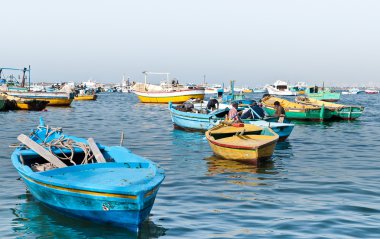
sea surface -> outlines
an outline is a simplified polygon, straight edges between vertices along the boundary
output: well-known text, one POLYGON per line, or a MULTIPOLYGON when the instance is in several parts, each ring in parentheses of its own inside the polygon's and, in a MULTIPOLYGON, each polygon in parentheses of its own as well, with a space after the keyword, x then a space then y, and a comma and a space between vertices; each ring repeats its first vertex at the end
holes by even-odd
MULTIPOLYGON (((167 105, 140 104, 134 94, 108 93, 100 94, 96 102, 74 102, 70 108, 50 108, 45 112, 0 112, 0 238, 281 238, 380 238, 380 95, 343 95, 341 103, 366 106, 364 115, 357 120, 326 123, 314 122, 297 122, 292 135, 285 141, 277 145, 272 160, 260 168, 214 157, 203 133, 174 130, 167 105), (33 198, 11 164, 10 156, 13 149, 7 146, 17 142, 16 137, 22 133, 26 134, 37 125, 41 115, 48 125, 63 127, 64 133, 82 137, 93 137, 96 141, 106 145, 119 145, 121 130, 125 133, 124 145, 134 152, 158 163, 165 169, 166 177, 159 191, 149 219, 144 223, 139 233, 132 233, 120 228, 100 225, 64 216, 47 208, 33 198)), ((257 98, 262 95, 252 95, 257 98)))

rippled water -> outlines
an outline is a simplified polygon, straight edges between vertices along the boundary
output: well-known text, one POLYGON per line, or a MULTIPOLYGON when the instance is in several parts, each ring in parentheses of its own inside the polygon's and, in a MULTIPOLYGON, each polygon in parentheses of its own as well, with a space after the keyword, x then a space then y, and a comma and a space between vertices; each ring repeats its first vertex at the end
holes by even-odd
POLYGON ((359 120, 350 122, 314 123, 297 122, 294 131, 288 140, 277 145, 272 161, 260 168, 215 158, 212 153, 203 134, 186 132, 173 129, 166 105, 139 104, 134 94, 100 94, 97 102, 74 102, 72 108, 49 108, 47 112, 0 112, 0 173, 1 177, 0 204, 0 238, 228 238, 380 238, 380 101, 380 95, 361 95, 343 96, 342 103, 366 105, 365 113, 359 120), (83 137, 93 137, 104 145, 119 145, 121 129, 125 132, 126 138, 123 144, 134 152, 159 163, 166 170, 166 178, 159 192, 149 220, 145 222, 139 234, 130 233, 121 228, 107 227, 66 217, 46 208, 34 199, 18 176, 10 161, 11 148, 7 145, 16 143, 17 134, 26 133, 36 126, 41 114, 50 126, 62 126, 65 133, 83 137))

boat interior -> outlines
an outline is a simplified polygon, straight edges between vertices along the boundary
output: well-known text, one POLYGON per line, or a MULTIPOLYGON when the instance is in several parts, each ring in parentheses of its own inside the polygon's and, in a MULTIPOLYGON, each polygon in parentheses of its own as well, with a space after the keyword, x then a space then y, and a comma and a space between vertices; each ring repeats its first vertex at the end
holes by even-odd
MULTIPOLYGON (((20 163, 31 168, 34 172, 38 172, 45 171, 56 168, 54 165, 39 155, 34 153, 22 153, 19 157, 20 163)), ((68 166, 72 166, 76 165, 97 163, 95 157, 88 155, 81 150, 76 150, 71 158, 71 152, 65 150, 65 152, 54 154, 55 156, 68 166)), ((106 150, 100 148, 100 150, 104 157, 107 162, 115 162, 115 160, 108 154, 106 150)))

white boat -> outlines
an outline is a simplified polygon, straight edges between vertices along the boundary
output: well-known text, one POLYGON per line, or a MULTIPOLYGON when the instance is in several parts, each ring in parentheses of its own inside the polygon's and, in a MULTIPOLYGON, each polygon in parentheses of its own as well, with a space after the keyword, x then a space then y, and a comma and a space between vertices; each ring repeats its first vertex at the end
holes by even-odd
POLYGON ((205 94, 217 94, 219 92, 227 93, 230 91, 226 88, 223 88, 222 85, 217 84, 213 84, 215 85, 212 85, 205 87, 205 94))
POLYGON ((272 85, 266 85, 265 87, 267 90, 269 94, 274 95, 289 96, 293 96, 297 95, 297 92, 295 92, 291 91, 287 83, 287 82, 282 81, 278 80, 272 85))
POLYGON ((362 91, 357 88, 352 88, 347 91, 343 91, 342 94, 345 95, 350 95, 357 94, 361 92, 362 91))
POLYGON ((166 103, 170 102, 175 103, 182 103, 190 99, 198 99, 203 100, 205 95, 205 89, 192 86, 186 86, 178 83, 178 80, 173 79, 172 81, 169 81, 169 73, 162 73, 146 72, 142 72, 145 76, 145 83, 136 83, 133 87, 134 92, 142 103, 166 103), (147 75, 149 74, 166 75, 166 80, 161 82, 160 85, 158 85, 147 83, 147 75))

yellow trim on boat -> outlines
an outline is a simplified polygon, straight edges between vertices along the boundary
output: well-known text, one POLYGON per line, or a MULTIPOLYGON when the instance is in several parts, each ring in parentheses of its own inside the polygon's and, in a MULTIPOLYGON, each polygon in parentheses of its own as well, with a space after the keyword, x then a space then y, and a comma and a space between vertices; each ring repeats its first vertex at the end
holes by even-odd
POLYGON ((72 192, 76 193, 89 195, 96 196, 111 197, 120 198, 137 199, 137 196, 133 195, 120 194, 108 193, 104 193, 96 192, 85 190, 75 189, 71 189, 59 186, 56 186, 40 182, 34 180, 24 175, 23 174, 23 178, 27 180, 46 187, 64 191, 72 192))

